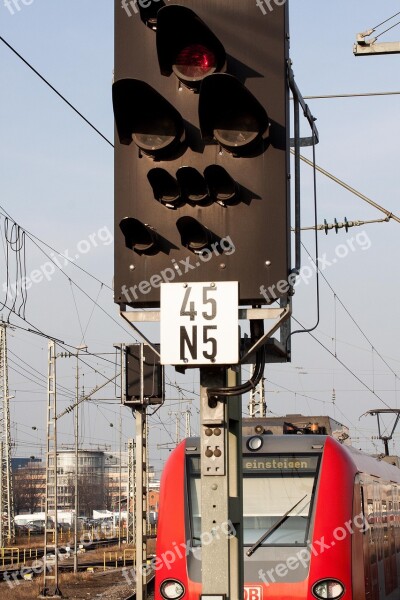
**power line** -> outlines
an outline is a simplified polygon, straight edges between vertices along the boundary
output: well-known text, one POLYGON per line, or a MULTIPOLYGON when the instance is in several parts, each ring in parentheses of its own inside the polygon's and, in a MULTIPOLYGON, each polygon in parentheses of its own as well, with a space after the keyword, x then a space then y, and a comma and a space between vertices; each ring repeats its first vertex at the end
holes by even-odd
POLYGON ((351 98, 368 97, 383 96, 400 95, 400 91, 389 91, 385 92, 380 92, 358 93, 349 93, 322 95, 316 95, 304 96, 304 100, 325 99, 351 98))
MULTIPOLYGON (((282 389, 297 396, 303 397, 310 400, 325 403, 323 404, 328 403, 328 402, 329 401, 316 398, 303 393, 298 392, 285 387, 272 381, 268 379, 265 379, 265 381, 282 389)), ((345 420, 356 430, 358 430, 357 429, 356 425, 338 408, 336 404, 335 407, 342 415, 345 420)))
MULTIPOLYGON (((359 377, 336 355, 328 348, 315 336, 311 332, 307 332, 310 336, 336 360, 366 389, 388 408, 391 408, 382 398, 359 377)), ((305 330, 305 328, 297 319, 292 316, 293 320, 301 327, 305 330)))
POLYGON ((99 135, 112 147, 114 147, 112 143, 77 109, 43 76, 20 54, 0 35, 0 40, 22 61, 60 98, 81 118, 99 135))
POLYGON ((326 283, 329 288, 346 313, 362 335, 366 340, 371 347, 376 353, 382 361, 397 379, 400 377, 397 374, 384 358, 377 350, 361 327, 357 322, 333 288, 324 274, 319 267, 310 254, 308 250, 302 242, 302 246, 306 252, 310 259, 314 264, 326 283))
POLYGON ((400 21, 398 21, 398 22, 388 28, 376 36, 374 41, 375 41, 379 38, 385 33, 386 33, 392 29, 396 27, 400 24, 400 21))
MULTIPOLYGON (((40 384, 47 388, 47 378, 45 375, 25 361, 12 351, 8 349, 9 354, 13 355, 20 363, 22 363, 22 368, 29 369, 31 371, 30 375, 40 380, 40 384)), ((67 393, 63 394, 67 397, 74 397, 73 392, 64 386, 58 384, 56 389, 60 389, 67 393)), ((12 359, 10 357, 9 360, 19 368, 21 368, 21 366, 12 359)))
POLYGON ((383 21, 377 25, 372 28, 374 30, 391 20, 397 16, 400 15, 400 12, 398 12, 396 13, 387 19, 383 21))
MULTIPOLYGON (((33 241, 35 240, 50 250, 55 254, 59 256, 68 261, 68 265, 69 263, 99 283, 106 287, 113 292, 113 288, 112 288, 104 282, 99 279, 91 273, 82 267, 78 265, 75 261, 71 259, 63 253, 60 252, 38 237, 36 236, 25 228, 22 228, 10 215, 3 206, 0 205, 0 210, 4 213, 2 216, 9 219, 11 221, 17 226, 19 226, 32 243, 36 243, 33 241)), ((37 246, 45 255, 48 259, 52 260, 39 246, 37 246)), ((52 262, 59 268, 60 268, 53 260, 52 262)))
MULTIPOLYGON (((400 218, 395 215, 390 211, 381 206, 363 194, 359 192, 346 183, 335 176, 314 163, 301 154, 300 159, 307 164, 336 183, 372 206, 382 212, 388 217, 400 223, 400 218)), ((292 148, 290 153, 294 154, 294 150, 292 148)))

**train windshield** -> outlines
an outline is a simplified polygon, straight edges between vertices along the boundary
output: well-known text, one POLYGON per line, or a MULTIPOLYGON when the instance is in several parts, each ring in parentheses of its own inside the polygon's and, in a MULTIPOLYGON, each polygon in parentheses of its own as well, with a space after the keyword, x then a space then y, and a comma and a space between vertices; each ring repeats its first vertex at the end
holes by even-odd
MULTIPOLYGON (((243 526, 244 542, 245 546, 302 546, 306 545, 309 534, 319 461, 319 455, 260 455, 243 456, 243 465, 244 521, 243 526)), ((189 508, 191 527, 192 544, 196 546, 201 545, 200 480, 199 457, 189 457, 189 492, 190 503, 189 508)))

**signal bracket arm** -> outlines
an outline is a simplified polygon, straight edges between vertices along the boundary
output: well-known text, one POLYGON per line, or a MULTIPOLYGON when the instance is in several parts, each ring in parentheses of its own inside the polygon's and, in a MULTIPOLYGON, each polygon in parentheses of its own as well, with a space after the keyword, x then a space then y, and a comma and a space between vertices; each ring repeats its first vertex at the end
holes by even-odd
POLYGON ((400 42, 388 42, 376 43, 377 37, 366 39, 369 36, 375 31, 375 29, 371 29, 356 35, 356 42, 353 47, 353 53, 355 56, 376 55, 380 55, 396 53, 400 53, 400 42))

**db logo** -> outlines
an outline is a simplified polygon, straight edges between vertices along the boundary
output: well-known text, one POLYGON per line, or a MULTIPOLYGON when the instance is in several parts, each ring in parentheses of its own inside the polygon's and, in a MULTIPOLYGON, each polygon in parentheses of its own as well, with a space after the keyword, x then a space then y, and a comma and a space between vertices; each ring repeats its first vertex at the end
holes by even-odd
POLYGON ((244 600, 262 600, 263 596, 262 590, 262 586, 254 585, 256 586, 245 586, 244 589, 244 600))

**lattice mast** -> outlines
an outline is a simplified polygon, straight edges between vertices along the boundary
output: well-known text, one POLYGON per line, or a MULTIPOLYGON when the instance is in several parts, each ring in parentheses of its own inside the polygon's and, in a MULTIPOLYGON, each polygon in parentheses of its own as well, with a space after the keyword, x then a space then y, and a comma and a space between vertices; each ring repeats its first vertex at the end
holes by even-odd
POLYGON ((10 543, 15 537, 14 509, 13 498, 11 458, 11 435, 10 420, 8 376, 7 335, 7 330, 8 324, 1 322, 0 327, 0 379, 1 393, 0 428, 1 442, 0 446, 1 464, 0 491, 0 515, 4 515, 0 520, 0 547, 4 547, 5 543, 10 543))
POLYGON ((256 387, 252 389, 250 393, 250 397, 248 407, 250 417, 255 417, 257 416, 262 417, 266 417, 266 410, 265 385, 265 379, 262 377, 256 387))
POLYGON ((136 474, 135 463, 135 440, 129 438, 128 443, 128 483, 127 506, 127 544, 133 544, 135 539, 135 478, 136 474))
POLYGON ((46 487, 45 520, 44 565, 44 577, 42 595, 48 597, 59 597, 62 595, 59 588, 58 549, 57 487, 57 424, 56 401, 56 346, 54 341, 50 340, 48 346, 48 394, 47 417, 47 437, 46 460, 46 487))

